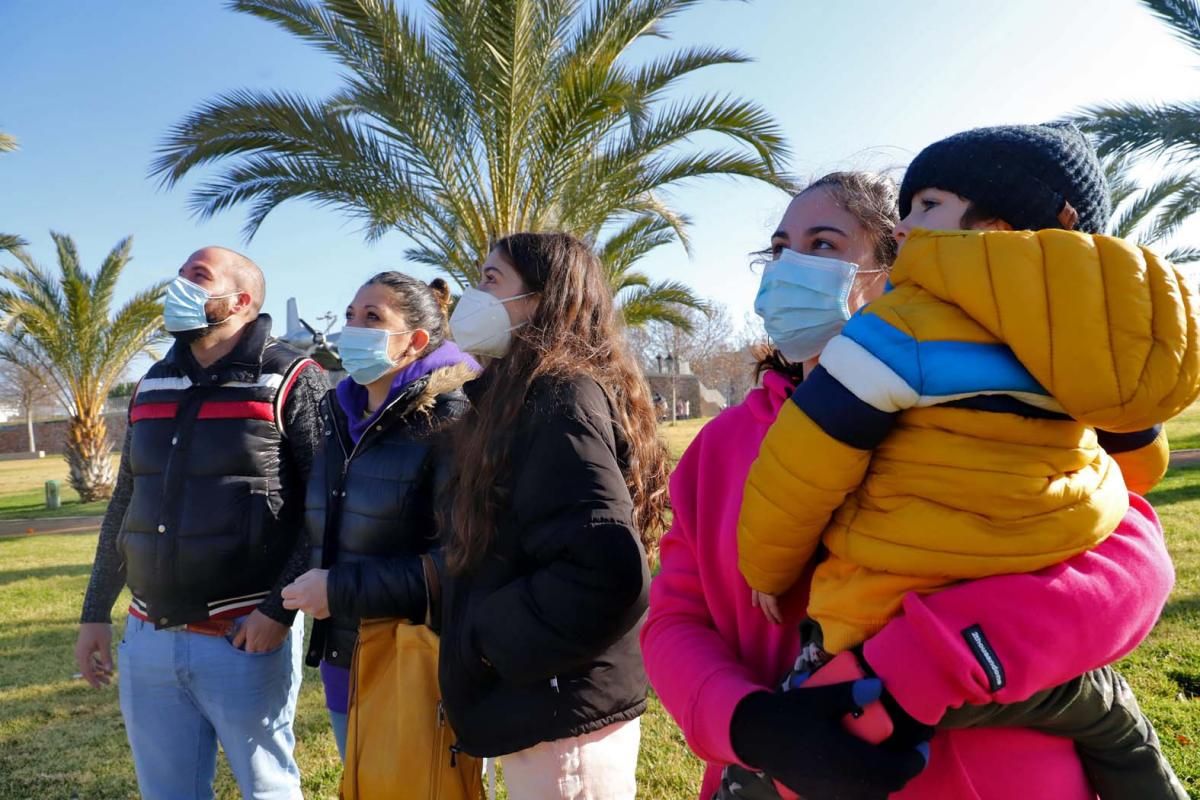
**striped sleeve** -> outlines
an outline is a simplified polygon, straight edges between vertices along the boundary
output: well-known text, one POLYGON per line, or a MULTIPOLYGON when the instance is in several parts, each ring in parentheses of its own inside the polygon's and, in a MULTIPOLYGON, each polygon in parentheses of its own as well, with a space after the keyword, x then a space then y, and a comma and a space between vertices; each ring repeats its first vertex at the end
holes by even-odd
MULTIPOLYGON (((798 388, 792 398, 792 403, 808 416, 826 435, 848 446, 862 450, 873 450, 884 438, 890 430, 897 412, 883 410, 862 399, 833 376, 822 366, 817 366, 798 388)), ((805 452, 802 448, 796 452, 805 452)))
POLYGON ((800 386, 791 400, 786 402, 765 437, 746 484, 738 529, 739 568, 752 589, 780 595, 799 578, 816 552, 822 534, 833 513, 861 483, 870 460, 871 450, 889 433, 896 412, 883 411, 863 401, 820 366, 800 386))
POLYGON ((830 376, 858 401, 883 413, 893 413, 916 406, 920 400, 923 377, 920 348, 916 338, 873 315, 859 313, 848 322, 840 335, 831 340, 821 355, 820 364, 830 376))
POLYGON ((877 318, 859 312, 824 349, 818 366, 803 382, 769 429, 747 480, 738 528, 739 567, 751 588, 773 594, 782 593, 796 581, 815 554, 823 532, 835 512, 864 479, 872 451, 887 437, 899 412, 918 404, 923 377, 918 343, 910 334, 877 318))
POLYGON ((883 308, 889 319, 877 314, 859 313, 848 322, 841 335, 830 342, 821 357, 821 364, 859 398, 884 411, 949 404, 968 398, 1007 396, 1046 413, 1062 414, 1063 408, 1034 378, 1006 344, 952 340, 918 340, 905 329, 894 308, 883 308))
POLYGON ((1136 494, 1145 495, 1161 480, 1167 470, 1170 454, 1166 431, 1159 425, 1142 431, 1118 434, 1097 429, 1098 443, 1116 462, 1120 468, 1128 489, 1136 494))

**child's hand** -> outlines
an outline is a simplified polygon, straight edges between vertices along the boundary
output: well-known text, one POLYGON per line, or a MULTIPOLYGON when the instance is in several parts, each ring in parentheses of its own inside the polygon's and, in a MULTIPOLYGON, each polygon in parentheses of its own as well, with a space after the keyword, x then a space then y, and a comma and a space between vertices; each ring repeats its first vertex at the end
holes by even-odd
POLYGON ((757 591, 752 589, 752 605, 761 609, 768 620, 776 624, 783 624, 783 620, 777 596, 757 591))

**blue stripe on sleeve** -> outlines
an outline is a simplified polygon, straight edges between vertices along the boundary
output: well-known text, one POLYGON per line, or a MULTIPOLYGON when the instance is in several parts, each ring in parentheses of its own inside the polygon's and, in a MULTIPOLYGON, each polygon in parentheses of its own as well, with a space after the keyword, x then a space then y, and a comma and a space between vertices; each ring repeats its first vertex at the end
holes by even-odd
POLYGON ((848 446, 862 450, 872 450, 880 444, 891 430, 896 414, 881 411, 861 400, 834 378, 822 367, 818 366, 807 376, 794 393, 792 401, 828 435, 848 446))
POLYGON ((1099 444, 1109 455, 1137 450, 1154 442, 1161 433, 1161 424, 1144 430, 1130 433, 1115 433, 1097 429, 1097 438, 1099 444))
POLYGON ((943 340, 920 341, 899 330, 876 315, 858 313, 844 326, 843 335, 851 339, 882 361, 923 397, 945 397, 975 393, 1016 392, 1049 396, 1048 392, 1035 380, 1006 345, 943 340))
POLYGON ((912 388, 921 393, 921 367, 917 340, 873 314, 865 314, 860 311, 851 318, 843 329, 842 335, 854 341, 885 364, 912 388))
POLYGON ((1021 364, 1007 346, 1000 344, 987 344, 951 341, 932 341, 918 344, 925 382, 921 392, 922 396, 937 397, 980 392, 1018 392, 1041 395, 1049 394, 1021 364))

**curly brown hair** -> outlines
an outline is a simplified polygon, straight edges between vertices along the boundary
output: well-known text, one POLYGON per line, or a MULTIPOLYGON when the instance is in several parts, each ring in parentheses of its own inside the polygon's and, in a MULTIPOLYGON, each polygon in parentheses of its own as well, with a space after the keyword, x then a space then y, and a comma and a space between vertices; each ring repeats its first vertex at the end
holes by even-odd
POLYGON ((528 291, 540 297, 531 323, 513 332, 513 341, 508 355, 489 364, 481 378, 485 388, 468 415, 456 428, 448 514, 447 564, 456 575, 472 569, 490 549, 496 519, 505 505, 499 486, 509 469, 513 431, 534 381, 545 376, 564 378, 585 375, 598 382, 608 397, 617 417, 615 421, 628 445, 627 463, 622 466, 634 505, 633 520, 649 555, 665 525, 668 471, 665 445, 658 437, 656 419, 646 378, 628 349, 603 266, 589 247, 577 238, 564 233, 518 233, 497 241, 492 250, 519 273, 528 291))

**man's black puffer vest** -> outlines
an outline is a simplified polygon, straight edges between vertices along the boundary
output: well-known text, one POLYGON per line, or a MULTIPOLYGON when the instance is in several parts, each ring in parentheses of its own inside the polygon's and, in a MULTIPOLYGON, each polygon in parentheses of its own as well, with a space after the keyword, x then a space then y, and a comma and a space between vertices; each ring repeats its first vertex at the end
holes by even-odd
POLYGON ((132 495, 118 540, 136 607, 159 628, 202 620, 243 607, 253 607, 270 591, 296 541, 301 521, 300 495, 285 491, 279 475, 284 452, 282 409, 290 386, 301 370, 315 365, 300 352, 270 337, 271 318, 263 314, 246 329, 232 353, 206 370, 197 365, 188 347, 177 342, 140 382, 130 406, 132 495))
MULTIPOLYGON (((306 661, 312 667, 322 661, 349 668, 358 633, 358 609, 387 609, 388 616, 413 616, 396 605, 405 599, 389 588, 412 585, 412 604, 418 617, 423 617, 426 600, 422 581, 384 583, 356 580, 356 566, 373 560, 417 555, 430 549, 437 537, 434 501, 434 445, 449 424, 464 414, 469 404, 461 387, 475 375, 466 364, 443 368, 412 382, 388 406, 355 445, 349 436, 347 418, 333 391, 328 393, 320 406, 326 443, 314 461, 306 499, 306 528, 311 544, 311 567, 333 569, 350 584, 330 597, 332 617, 315 622, 306 661), (350 608, 335 608, 340 595, 348 595, 350 608)), ((413 561, 414 578, 420 575, 418 562, 413 561)))

